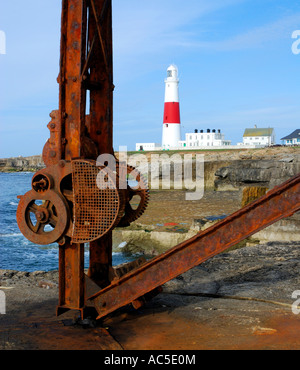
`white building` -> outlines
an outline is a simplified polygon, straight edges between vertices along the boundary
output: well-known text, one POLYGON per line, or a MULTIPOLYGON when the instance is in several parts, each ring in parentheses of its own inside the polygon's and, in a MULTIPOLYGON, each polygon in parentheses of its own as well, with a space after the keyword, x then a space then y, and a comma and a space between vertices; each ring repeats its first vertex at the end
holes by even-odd
POLYGON ((247 146, 251 146, 262 147, 274 145, 276 144, 275 130, 272 128, 258 128, 256 127, 252 129, 246 129, 244 134, 243 137, 243 145, 247 146))
POLYGON ((196 129, 194 133, 186 133, 186 141, 179 141, 179 148, 218 148, 232 145, 230 140, 225 140, 225 135, 219 130, 212 129, 207 129, 205 133, 204 130, 197 131, 196 129))
POLYGON ((136 146, 136 151, 150 151, 157 150, 161 149, 161 145, 156 143, 137 143, 136 146))
POLYGON ((294 132, 287 136, 281 139, 283 141, 283 145, 289 146, 296 145, 300 145, 300 129, 298 129, 294 131, 294 132))

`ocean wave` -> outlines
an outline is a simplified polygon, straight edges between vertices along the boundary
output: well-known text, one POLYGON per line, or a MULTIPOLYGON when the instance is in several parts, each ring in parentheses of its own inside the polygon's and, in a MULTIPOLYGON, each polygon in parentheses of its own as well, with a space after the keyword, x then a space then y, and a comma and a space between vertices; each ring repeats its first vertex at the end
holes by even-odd
POLYGON ((15 202, 10 202, 9 204, 13 206, 18 206, 19 203, 15 202))
POLYGON ((122 248, 126 247, 128 243, 127 242, 123 242, 119 244, 118 248, 122 249, 122 248))
POLYGON ((34 175, 34 173, 29 171, 22 171, 18 172, 7 173, 5 174, 12 175, 27 175, 29 174, 34 175))
POLYGON ((0 237, 15 237, 24 236, 20 233, 16 233, 8 234, 1 234, 0 232, 0 237))

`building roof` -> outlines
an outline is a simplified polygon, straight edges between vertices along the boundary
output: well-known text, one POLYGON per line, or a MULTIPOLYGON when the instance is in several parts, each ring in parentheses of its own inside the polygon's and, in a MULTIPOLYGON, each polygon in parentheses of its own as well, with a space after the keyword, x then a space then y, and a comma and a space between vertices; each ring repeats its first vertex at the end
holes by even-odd
POLYGON ((282 140, 288 140, 298 138, 300 137, 300 129, 295 130, 294 132, 287 136, 281 139, 282 140))
POLYGON ((272 136, 274 129, 272 128, 255 128, 253 129, 246 129, 244 134, 243 137, 254 137, 268 136, 272 136))

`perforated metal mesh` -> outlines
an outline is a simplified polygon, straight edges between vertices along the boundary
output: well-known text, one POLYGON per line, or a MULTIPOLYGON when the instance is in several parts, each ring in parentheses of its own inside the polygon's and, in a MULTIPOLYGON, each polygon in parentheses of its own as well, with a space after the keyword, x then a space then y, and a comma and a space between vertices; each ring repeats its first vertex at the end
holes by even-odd
POLYGON ((120 199, 119 194, 112 176, 104 176, 103 172, 99 175, 101 169, 94 164, 94 162, 77 160, 72 162, 73 191, 74 201, 74 206, 73 215, 74 213, 72 243, 87 243, 98 239, 112 229, 118 218, 120 210, 120 199))

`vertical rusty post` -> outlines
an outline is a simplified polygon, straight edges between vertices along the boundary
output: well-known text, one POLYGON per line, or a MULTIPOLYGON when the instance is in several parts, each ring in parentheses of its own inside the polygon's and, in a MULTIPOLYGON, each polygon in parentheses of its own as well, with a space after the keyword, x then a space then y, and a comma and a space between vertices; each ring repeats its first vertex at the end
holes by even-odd
MULTIPOLYGON (((62 7, 61 51, 60 70, 60 96, 59 115, 61 122, 61 149, 58 157, 68 161, 78 158, 86 158, 96 160, 99 154, 113 154, 113 139, 112 135, 113 115, 113 68, 112 45, 112 7, 111 0, 63 0, 62 7), (86 117, 87 102, 89 105, 90 117, 86 117), (87 101, 87 90, 90 90, 90 100, 87 101)), ((80 244, 71 244, 67 237, 66 243, 60 247, 60 301, 58 309, 58 313, 62 312, 67 309, 78 309, 83 312, 85 303, 84 254, 84 246, 80 244)), ((109 285, 109 273, 112 266, 112 231, 105 236, 90 244, 90 266, 88 276, 101 287, 109 285)))
MULTIPOLYGON (((94 39, 98 41, 98 47, 94 48, 93 57, 90 64, 90 111, 89 134, 90 138, 95 142, 98 148, 99 154, 109 154, 113 155, 113 64, 112 37, 112 7, 111 0, 91 0, 89 23, 89 44, 93 45, 94 39)), ((107 235, 94 242, 90 243, 90 266, 88 276, 101 287, 109 286, 109 272, 112 265, 112 232, 109 232, 107 235)))
POLYGON ((67 310, 72 309, 81 311, 83 318, 83 314, 85 305, 85 290, 84 267, 84 244, 76 244, 72 245, 68 242, 64 245, 59 247, 59 305, 57 309, 58 315, 67 310))
MULTIPOLYGON (((86 91, 81 80, 81 74, 86 52, 87 5, 85 0, 63 0, 62 5, 61 53, 59 82, 60 86, 59 99, 59 113, 62 124, 61 141, 61 150, 60 159, 70 160, 81 157, 82 153, 82 140, 85 128, 86 91)), ((59 314, 68 309, 77 309, 83 312, 84 306, 84 245, 80 244, 76 244, 72 245, 69 238, 66 238, 66 243, 59 248, 59 266, 60 278, 59 276, 60 289, 59 306, 56 312, 59 314)))

